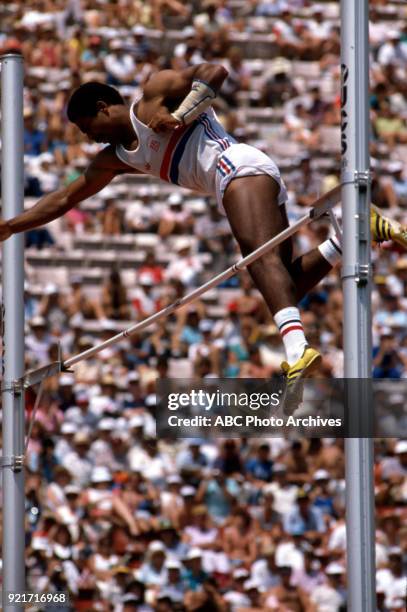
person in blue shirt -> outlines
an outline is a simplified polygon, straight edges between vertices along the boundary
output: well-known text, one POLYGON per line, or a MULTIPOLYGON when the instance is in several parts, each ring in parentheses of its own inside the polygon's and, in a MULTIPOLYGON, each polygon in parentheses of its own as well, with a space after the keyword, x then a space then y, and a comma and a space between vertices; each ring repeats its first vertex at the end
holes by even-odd
POLYGON ((237 473, 241 473, 243 466, 240 455, 240 451, 234 439, 227 439, 222 445, 219 455, 214 462, 214 468, 220 470, 227 475, 232 475, 237 473))
POLYGON ((302 488, 297 495, 297 504, 283 519, 284 530, 291 535, 299 535, 308 532, 314 532, 321 533, 326 530, 322 511, 318 508, 311 505, 311 501, 308 492, 302 488))
POLYGON ((195 499, 199 503, 204 503, 207 507, 209 513, 216 523, 220 523, 226 519, 230 514, 232 509, 235 505, 240 491, 240 487, 234 478, 228 477, 218 469, 212 470, 212 477, 202 480, 195 499))
POLYGON ((403 364, 400 356, 397 350, 397 344, 393 333, 386 333, 381 336, 379 346, 373 347, 373 378, 382 378, 397 379, 401 378, 401 374, 403 369, 403 364))
POLYGON ((200 548, 192 548, 187 555, 183 562, 187 569, 185 571, 182 577, 187 589, 194 591, 200 590, 204 582, 208 579, 208 575, 202 568, 202 554, 200 548))
POLYGON ((257 450, 256 457, 253 457, 248 460, 245 465, 246 473, 254 478, 254 479, 266 482, 270 482, 272 476, 273 462, 270 458, 270 448, 268 443, 261 443, 257 450))
POLYGON ((208 463, 207 457, 205 455, 201 450, 202 440, 197 438, 193 438, 188 441, 188 447, 178 453, 176 460, 177 467, 182 473, 187 474, 189 483, 196 487, 199 486, 202 474, 202 470, 207 467, 208 463))
POLYGON ((197 311, 193 310, 188 312, 185 324, 181 331, 180 340, 181 343, 184 343, 189 346, 193 344, 200 343, 202 340, 202 334, 199 329, 199 316, 197 311))
POLYGON ((46 137, 45 132, 40 130, 35 127, 33 114, 30 112, 26 112, 24 119, 24 154, 31 156, 38 156, 45 151, 46 137))
POLYGON ((337 519, 337 514, 334 507, 333 498, 329 490, 330 474, 325 470, 321 469, 316 471, 314 475, 315 491, 315 496, 313 500, 313 507, 318 508, 322 511, 323 514, 337 519))

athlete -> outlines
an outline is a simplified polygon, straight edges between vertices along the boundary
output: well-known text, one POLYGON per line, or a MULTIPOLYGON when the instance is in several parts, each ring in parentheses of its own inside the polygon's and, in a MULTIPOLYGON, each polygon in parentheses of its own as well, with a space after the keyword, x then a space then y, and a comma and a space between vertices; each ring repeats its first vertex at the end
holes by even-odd
MULTIPOLYGON (((68 119, 93 141, 108 144, 93 160, 83 175, 67 186, 45 196, 29 210, 10 220, 0 222, 0 240, 5 240, 12 234, 38 227, 62 215, 80 202, 102 190, 115 176, 125 173, 150 174, 168 182, 216 197, 219 206, 226 214, 244 256, 284 230, 288 224, 285 206, 287 192, 276 165, 268 156, 249 145, 237 143, 223 128, 210 105, 228 74, 221 65, 204 63, 181 71, 165 70, 153 74, 144 86, 141 96, 128 109, 117 90, 104 84, 92 82, 80 86, 71 96, 67 109, 68 119)), ((291 240, 287 240, 278 248, 266 254, 249 266, 249 272, 273 315, 282 337, 287 357, 282 367, 292 388, 303 378, 309 376, 321 361, 321 355, 306 342, 297 302, 341 260, 341 247, 337 239, 332 237, 313 250, 293 260, 291 240)), ((392 239, 407 247, 407 231, 396 222, 384 218, 372 212, 372 238, 377 242, 392 239)))

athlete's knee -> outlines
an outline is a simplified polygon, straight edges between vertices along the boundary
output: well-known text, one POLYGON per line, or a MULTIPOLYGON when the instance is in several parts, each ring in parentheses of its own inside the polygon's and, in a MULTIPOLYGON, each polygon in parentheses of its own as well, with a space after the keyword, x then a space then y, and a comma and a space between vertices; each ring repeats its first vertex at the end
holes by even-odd
MULTIPOLYGON (((282 245, 278 245, 277 247, 268 251, 257 260, 261 265, 283 265, 287 268, 291 261, 289 251, 282 245)), ((266 243, 267 239, 262 239, 258 237, 242 237, 236 237, 243 256, 247 256, 266 243)))
POLYGON ((254 271, 258 271, 263 274, 267 272, 267 274, 274 271, 280 270, 286 267, 283 260, 280 255, 277 251, 270 251, 258 258, 251 266, 254 271))
POLYGON ((242 254, 245 256, 256 250, 258 248, 263 244, 261 240, 254 236, 246 236, 244 234, 235 236, 239 244, 242 254))

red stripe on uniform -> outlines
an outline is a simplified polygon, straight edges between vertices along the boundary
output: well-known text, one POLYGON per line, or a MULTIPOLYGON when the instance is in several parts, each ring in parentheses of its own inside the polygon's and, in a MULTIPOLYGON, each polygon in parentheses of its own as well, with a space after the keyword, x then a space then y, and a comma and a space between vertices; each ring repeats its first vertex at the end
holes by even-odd
POLYGON ((179 128, 173 131, 173 133, 170 139, 165 152, 163 158, 160 170, 160 178, 166 181, 169 181, 169 173, 168 175, 172 155, 179 141, 185 132, 188 128, 188 126, 184 126, 181 128, 179 128))
POLYGON ((291 331, 296 330, 303 330, 303 327, 300 325, 294 325, 287 328, 280 332, 282 337, 283 337, 288 333, 291 331))
POLYGON ((232 171, 221 158, 219 161, 220 166, 224 169, 227 174, 231 173, 232 171))

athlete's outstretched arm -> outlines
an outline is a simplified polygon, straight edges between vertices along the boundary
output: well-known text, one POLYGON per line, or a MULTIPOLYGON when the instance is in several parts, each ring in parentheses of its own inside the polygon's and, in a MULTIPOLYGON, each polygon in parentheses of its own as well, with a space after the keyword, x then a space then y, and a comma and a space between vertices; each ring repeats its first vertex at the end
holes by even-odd
MULTIPOLYGON (((117 175, 127 171, 127 167, 115 157, 112 147, 107 147, 98 154, 88 167, 84 174, 67 186, 49 194, 40 199, 31 209, 9 220, 0 220, 0 241, 6 240, 10 235, 29 230, 43 225, 63 215, 77 204, 100 191, 117 175)), ((128 168, 128 172, 134 172, 133 168, 128 168)))

